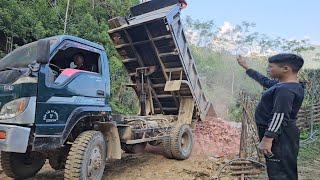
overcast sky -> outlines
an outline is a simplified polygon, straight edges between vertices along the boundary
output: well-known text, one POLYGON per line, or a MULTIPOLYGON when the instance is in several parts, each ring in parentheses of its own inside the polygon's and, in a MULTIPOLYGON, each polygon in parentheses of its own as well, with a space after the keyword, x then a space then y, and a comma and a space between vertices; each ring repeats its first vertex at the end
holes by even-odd
POLYGON ((193 19, 197 19, 205 21, 208 20, 214 20, 216 25, 221 26, 231 23, 232 25, 241 23, 242 21, 255 22, 257 27, 254 30, 260 33, 264 33, 272 37, 281 36, 290 39, 302 39, 309 38, 313 44, 320 44, 320 0, 244 0, 187 0, 189 6, 182 12, 183 16, 190 15, 193 19))

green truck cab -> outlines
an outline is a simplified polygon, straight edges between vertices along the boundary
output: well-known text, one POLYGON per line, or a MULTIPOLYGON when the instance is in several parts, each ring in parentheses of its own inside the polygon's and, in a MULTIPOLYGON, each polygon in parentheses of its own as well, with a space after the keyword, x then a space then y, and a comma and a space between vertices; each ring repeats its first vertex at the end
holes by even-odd
POLYGON ((96 123, 110 121, 110 117, 111 109, 109 105, 110 93, 110 83, 108 61, 104 48, 99 45, 77 37, 62 35, 41 40, 28 44, 17 49, 6 56, 0 62, 0 110, 0 132, 2 135, 2 139, 0 139, 1 161, 3 169, 14 178, 24 178, 32 176, 42 167, 45 159, 49 158, 50 163, 55 169, 59 169, 64 166, 66 156, 71 146, 66 142, 74 142, 79 134, 87 130, 97 130, 100 126, 96 123), (91 71, 78 70, 73 68, 73 56, 80 53, 84 58, 87 67, 92 67, 91 71), (28 169, 24 170, 13 169, 14 166, 19 166, 28 169), (28 162, 23 162, 25 158, 29 158, 28 162), (62 150, 67 153, 61 153, 62 150))

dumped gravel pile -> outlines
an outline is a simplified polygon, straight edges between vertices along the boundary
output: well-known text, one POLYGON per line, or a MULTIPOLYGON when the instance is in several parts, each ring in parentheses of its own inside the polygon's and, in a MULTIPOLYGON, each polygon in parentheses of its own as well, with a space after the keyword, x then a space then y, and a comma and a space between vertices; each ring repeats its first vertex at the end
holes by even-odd
POLYGON ((193 132, 194 144, 193 155, 203 155, 210 156, 218 158, 218 157, 231 156, 239 154, 240 142, 240 132, 241 130, 230 123, 219 118, 207 118, 206 121, 201 122, 197 123, 196 128, 193 132))

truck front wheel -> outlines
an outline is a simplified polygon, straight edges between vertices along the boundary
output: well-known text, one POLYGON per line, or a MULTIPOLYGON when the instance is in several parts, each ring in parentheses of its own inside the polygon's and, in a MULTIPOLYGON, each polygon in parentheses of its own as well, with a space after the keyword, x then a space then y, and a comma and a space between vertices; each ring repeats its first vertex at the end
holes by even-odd
POLYGON ((65 168, 64 179, 68 179, 72 180, 79 179, 83 180, 86 179, 90 179, 94 180, 97 179, 101 179, 104 171, 106 158, 106 143, 104 137, 102 133, 98 131, 85 131, 78 136, 75 141, 72 145, 68 155, 66 164, 65 168))
POLYGON ((44 164, 46 159, 42 154, 35 152, 20 153, 6 152, 1 152, 1 165, 3 170, 6 175, 12 178, 17 179, 24 179, 33 177, 42 168, 44 164))

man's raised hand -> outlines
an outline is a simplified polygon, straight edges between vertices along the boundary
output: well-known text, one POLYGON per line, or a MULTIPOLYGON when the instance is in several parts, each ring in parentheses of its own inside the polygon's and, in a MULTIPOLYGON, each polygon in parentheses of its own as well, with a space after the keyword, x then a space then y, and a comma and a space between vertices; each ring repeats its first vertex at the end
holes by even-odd
POLYGON ((240 55, 238 55, 236 59, 237 59, 238 64, 242 67, 247 70, 250 69, 249 66, 244 58, 240 55))

